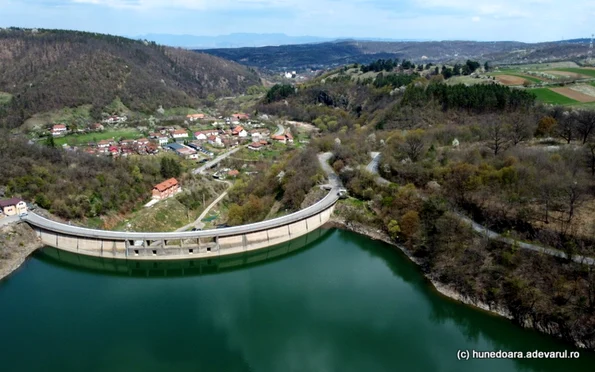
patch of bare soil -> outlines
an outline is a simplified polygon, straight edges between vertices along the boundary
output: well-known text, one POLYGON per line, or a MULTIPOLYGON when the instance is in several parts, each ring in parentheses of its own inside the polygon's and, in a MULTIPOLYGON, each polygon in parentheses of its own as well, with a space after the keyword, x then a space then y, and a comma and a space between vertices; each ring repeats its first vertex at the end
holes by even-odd
POLYGON ((576 91, 566 87, 562 87, 558 88, 549 88, 553 91, 560 94, 577 101, 582 102, 595 102, 595 97, 576 91))
POLYGON ((496 78, 499 82, 505 85, 509 86, 522 85, 526 80, 520 77, 509 75, 497 75, 496 78))

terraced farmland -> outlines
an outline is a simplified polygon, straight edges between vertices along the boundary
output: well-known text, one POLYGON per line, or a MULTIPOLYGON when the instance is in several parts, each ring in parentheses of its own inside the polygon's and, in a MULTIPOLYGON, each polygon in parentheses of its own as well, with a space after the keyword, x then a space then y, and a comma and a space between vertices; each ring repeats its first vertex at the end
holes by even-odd
POLYGON ((545 103, 559 105, 570 105, 580 103, 577 101, 560 94, 553 91, 547 88, 537 88, 529 90, 536 95, 538 101, 545 103))
POLYGON ((595 69, 581 68, 557 68, 556 71, 561 71, 570 72, 590 77, 595 78, 595 69))

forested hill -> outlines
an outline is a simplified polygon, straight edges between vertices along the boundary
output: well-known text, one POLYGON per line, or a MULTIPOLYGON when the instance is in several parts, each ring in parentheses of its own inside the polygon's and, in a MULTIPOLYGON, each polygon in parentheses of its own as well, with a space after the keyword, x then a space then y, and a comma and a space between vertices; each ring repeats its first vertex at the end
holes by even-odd
POLYGON ((102 109, 117 97, 131 110, 153 113, 161 104, 164 108, 190 105, 197 99, 211 94, 224 95, 243 92, 248 87, 261 84, 257 72, 246 67, 211 55, 162 46, 152 43, 99 34, 72 31, 7 29, 0 31, 0 92, 9 93, 14 98, 5 104, 0 99, 0 122, 2 126, 15 127, 34 114, 60 108, 92 104, 94 117, 100 115, 102 109))

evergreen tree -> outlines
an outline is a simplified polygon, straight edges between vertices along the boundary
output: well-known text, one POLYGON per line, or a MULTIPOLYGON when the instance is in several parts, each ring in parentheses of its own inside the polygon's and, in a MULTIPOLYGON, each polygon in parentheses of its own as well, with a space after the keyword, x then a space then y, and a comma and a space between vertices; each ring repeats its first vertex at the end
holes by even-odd
POLYGON ((46 143, 46 145, 50 147, 54 148, 56 147, 53 135, 51 135, 47 138, 46 143))

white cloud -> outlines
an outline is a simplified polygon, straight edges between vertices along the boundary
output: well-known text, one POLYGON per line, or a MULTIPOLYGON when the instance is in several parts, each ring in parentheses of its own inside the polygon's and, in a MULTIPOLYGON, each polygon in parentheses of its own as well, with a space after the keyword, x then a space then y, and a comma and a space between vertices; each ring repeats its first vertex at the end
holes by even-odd
POLYGON ((472 17, 472 21, 475 22, 480 22, 481 18, 477 16, 473 16, 475 17, 472 17))

